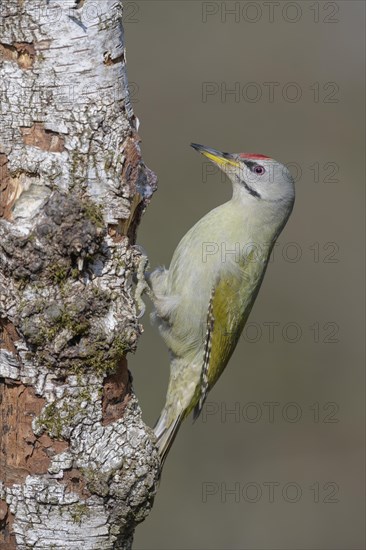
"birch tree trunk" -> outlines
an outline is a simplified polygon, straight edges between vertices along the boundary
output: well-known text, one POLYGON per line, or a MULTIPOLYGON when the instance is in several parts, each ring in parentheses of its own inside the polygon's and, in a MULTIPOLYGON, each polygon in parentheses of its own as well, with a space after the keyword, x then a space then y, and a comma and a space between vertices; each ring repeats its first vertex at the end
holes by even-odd
POLYGON ((135 526, 149 513, 155 494, 160 467, 152 431, 142 422, 140 409, 133 392, 125 355, 134 349, 141 330, 136 305, 134 275, 142 265, 140 252, 133 246, 138 222, 156 186, 156 177, 142 162, 136 124, 128 96, 121 6, 120 0, 0 0, 0 85, 1 101, 0 176, 0 376, 1 443, 0 448, 0 548, 5 549, 130 549, 135 526))

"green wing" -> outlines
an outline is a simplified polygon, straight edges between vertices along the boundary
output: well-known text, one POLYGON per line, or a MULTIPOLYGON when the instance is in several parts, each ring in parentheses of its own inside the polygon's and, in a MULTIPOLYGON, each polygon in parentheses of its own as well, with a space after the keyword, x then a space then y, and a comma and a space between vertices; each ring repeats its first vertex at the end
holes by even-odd
POLYGON ((212 290, 211 298, 208 310, 203 362, 203 366, 201 374, 201 383, 195 396, 194 402, 195 408, 193 417, 197 418, 201 411, 205 400, 209 391, 214 385, 225 368, 237 344, 259 289, 265 271, 256 269, 247 265, 246 269, 242 269, 237 275, 229 274, 221 278, 212 290))

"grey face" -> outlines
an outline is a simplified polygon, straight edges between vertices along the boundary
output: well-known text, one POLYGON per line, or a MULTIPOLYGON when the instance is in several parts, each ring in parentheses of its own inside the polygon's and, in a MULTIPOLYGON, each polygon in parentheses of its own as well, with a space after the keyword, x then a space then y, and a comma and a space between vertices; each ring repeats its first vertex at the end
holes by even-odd
POLYGON ((191 144, 193 148, 208 158, 220 167, 228 176, 233 184, 235 197, 244 200, 249 197, 258 201, 264 201, 270 203, 292 204, 294 200, 294 182, 292 177, 286 166, 270 158, 263 155, 251 154, 233 154, 219 151, 206 146, 195 144, 191 144))
POLYGON ((228 175, 237 189, 248 194, 259 201, 262 200, 269 202, 293 202, 294 198, 294 181, 287 167, 280 163, 270 158, 263 158, 259 159, 253 158, 248 158, 242 159, 239 155, 235 155, 239 165, 237 169, 229 170, 228 175))

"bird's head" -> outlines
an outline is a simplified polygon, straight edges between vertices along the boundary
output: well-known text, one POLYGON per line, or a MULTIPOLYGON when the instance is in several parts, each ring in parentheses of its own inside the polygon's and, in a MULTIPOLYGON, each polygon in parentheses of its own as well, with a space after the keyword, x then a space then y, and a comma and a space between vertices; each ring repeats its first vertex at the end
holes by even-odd
POLYGON ((245 153, 233 154, 218 151, 214 149, 197 144, 192 143, 191 146, 209 159, 227 174, 233 185, 234 199, 243 199, 245 203, 249 200, 268 203, 278 203, 292 207, 294 200, 295 193, 294 188, 294 181, 287 167, 273 159, 263 155, 251 153, 245 153))

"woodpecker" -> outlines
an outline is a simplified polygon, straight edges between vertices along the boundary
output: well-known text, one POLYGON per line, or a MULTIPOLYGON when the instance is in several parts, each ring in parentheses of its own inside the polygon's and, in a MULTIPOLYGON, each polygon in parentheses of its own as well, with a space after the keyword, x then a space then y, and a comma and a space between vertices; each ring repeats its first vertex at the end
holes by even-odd
POLYGON ((158 268, 147 277, 155 308, 153 318, 170 352, 170 377, 165 405, 154 429, 157 438, 160 456, 163 464, 182 421, 193 411, 195 419, 199 416, 208 393, 223 372, 236 346, 260 288, 274 243, 284 227, 292 210, 295 198, 294 181, 286 166, 265 155, 247 153, 233 154, 222 152, 202 145, 191 143, 192 147, 217 165, 231 180, 233 191, 231 200, 209 212, 192 227, 181 240, 173 255, 169 269, 158 268))

